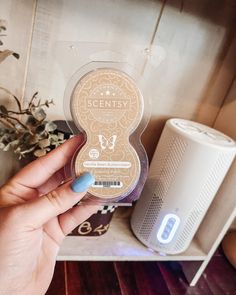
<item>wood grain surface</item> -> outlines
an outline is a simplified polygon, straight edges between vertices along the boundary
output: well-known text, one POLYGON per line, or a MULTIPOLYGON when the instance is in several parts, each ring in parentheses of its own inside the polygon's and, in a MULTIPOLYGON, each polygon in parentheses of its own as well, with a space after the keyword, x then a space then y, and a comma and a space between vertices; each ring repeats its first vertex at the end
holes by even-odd
POLYGON ((55 274, 50 287, 46 295, 184 295, 232 295, 236 294, 236 271, 221 253, 217 252, 210 263, 195 287, 190 287, 178 262, 57 262, 55 274))

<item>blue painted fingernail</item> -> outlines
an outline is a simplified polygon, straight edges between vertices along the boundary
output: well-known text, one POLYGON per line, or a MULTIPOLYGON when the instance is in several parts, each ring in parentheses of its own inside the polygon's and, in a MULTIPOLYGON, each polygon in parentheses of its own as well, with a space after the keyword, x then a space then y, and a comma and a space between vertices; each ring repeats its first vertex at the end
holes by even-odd
POLYGON ((84 173, 73 181, 71 185, 71 189, 76 193, 83 192, 87 191, 90 186, 95 182, 95 180, 92 174, 88 172, 86 172, 84 173))

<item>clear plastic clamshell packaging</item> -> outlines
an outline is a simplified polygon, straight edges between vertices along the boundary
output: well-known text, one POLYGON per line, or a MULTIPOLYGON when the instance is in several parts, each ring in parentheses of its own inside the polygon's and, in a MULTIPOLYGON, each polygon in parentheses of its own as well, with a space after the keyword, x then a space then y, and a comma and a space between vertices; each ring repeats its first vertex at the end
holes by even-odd
MULTIPOLYGON (((95 182, 89 189, 83 201, 92 201, 104 204, 129 205, 139 197, 146 179, 148 170, 148 161, 146 153, 141 141, 141 136, 149 120, 150 108, 150 91, 146 91, 148 84, 141 69, 136 67, 128 62, 124 54, 118 53, 115 56, 119 56, 118 60, 114 57, 114 51, 110 55, 108 49, 106 52, 107 57, 104 62, 104 50, 102 53, 102 60, 95 46, 92 60, 87 57, 84 62, 68 80, 64 97, 64 107, 66 119, 69 126, 75 135, 82 132, 85 138, 83 145, 79 147, 72 160, 70 167, 70 174, 74 177, 86 172, 91 172, 95 178, 95 182)), ((145 65, 145 55, 144 57, 144 67, 145 65)))

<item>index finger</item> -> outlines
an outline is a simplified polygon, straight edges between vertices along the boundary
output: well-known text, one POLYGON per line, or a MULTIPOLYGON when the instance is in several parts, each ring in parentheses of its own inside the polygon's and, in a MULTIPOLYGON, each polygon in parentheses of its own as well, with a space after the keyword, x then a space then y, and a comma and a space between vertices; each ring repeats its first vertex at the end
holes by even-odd
POLYGON ((72 138, 68 140, 60 146, 52 151, 46 155, 37 159, 26 166, 14 176, 11 180, 23 186, 30 188, 36 188, 44 183, 56 172, 61 168, 65 166, 66 164, 71 158, 77 149, 83 142, 83 136, 79 135, 72 138))

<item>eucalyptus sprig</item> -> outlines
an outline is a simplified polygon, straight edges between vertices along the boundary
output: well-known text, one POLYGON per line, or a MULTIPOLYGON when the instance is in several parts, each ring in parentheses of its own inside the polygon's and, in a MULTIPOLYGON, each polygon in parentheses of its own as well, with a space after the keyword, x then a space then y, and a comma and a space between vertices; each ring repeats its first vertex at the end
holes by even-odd
POLYGON ((33 155, 37 157, 42 156, 65 141, 64 138, 64 134, 56 131, 57 127, 55 123, 51 121, 46 121, 46 113, 44 107, 48 108, 53 104, 53 100, 46 100, 42 102, 37 96, 37 92, 32 96, 26 107, 23 107, 19 99, 7 89, 0 87, 0 90, 4 91, 14 99, 16 104, 16 110, 7 109, 4 105, 0 105, 0 148, 4 151, 13 150, 17 155, 19 159, 29 155, 33 155))
MULTIPOLYGON (((0 50, 0 63, 4 61, 7 57, 11 55, 15 57, 17 59, 21 58, 19 57, 21 56, 17 53, 11 50, 7 49, 3 50, 0 50)), ((7 29, 6 30, 5 22, 2 20, 0 20, 0 46, 3 46, 3 41, 2 41, 3 39, 2 38, 6 36, 6 33, 5 33, 7 29)))
MULTIPOLYGON (((39 157, 44 155, 52 149, 64 142, 64 134, 56 131, 57 127, 55 123, 50 121, 46 121, 46 113, 44 110, 45 107, 49 108, 53 104, 53 100, 45 100, 43 103, 37 96, 38 92, 34 93, 26 107, 23 106, 18 98, 8 90, 3 87, 0 87, 0 91, 2 91, 9 96, 14 99, 16 106, 15 110, 7 109, 4 105, 0 105, 0 148, 4 151, 13 150, 18 157, 20 159, 27 156, 32 156, 39 157)), ((4 49, 6 50, 0 50, 0 63, 4 61, 7 57, 11 55, 18 59, 19 59, 20 55, 12 50, 4 49)), ((4 21, 0 19, 0 46, 3 46, 2 38, 6 36, 5 32, 6 28, 4 21)))

